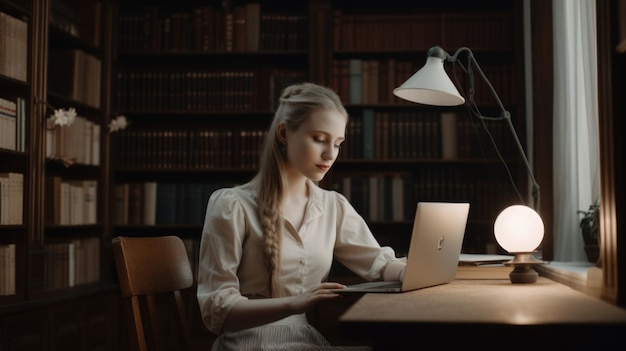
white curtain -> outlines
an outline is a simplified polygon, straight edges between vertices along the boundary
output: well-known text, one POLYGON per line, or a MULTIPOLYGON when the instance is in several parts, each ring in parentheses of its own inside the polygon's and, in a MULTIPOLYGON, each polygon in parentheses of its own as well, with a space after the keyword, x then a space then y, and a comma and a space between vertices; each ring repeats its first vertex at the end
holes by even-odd
POLYGON ((558 261, 586 261, 581 233, 578 223, 580 218, 577 210, 586 210, 599 196, 599 169, 597 87, 596 28, 595 0, 553 0, 553 14, 554 54, 553 58, 554 74, 554 131, 553 135, 554 181, 554 259, 558 261))

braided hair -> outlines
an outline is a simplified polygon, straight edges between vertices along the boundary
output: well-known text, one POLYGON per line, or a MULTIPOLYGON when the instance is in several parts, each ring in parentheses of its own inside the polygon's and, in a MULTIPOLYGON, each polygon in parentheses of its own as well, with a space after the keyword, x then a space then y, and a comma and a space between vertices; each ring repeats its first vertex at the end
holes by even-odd
POLYGON ((264 251, 266 266, 268 270, 272 297, 285 296, 279 279, 280 271, 281 240, 284 220, 281 209, 284 192, 284 180, 282 172, 287 162, 286 147, 277 136, 278 126, 284 124, 287 130, 294 131, 315 112, 322 110, 337 110, 347 119, 348 115, 337 94, 327 87, 311 83, 298 83, 285 88, 279 99, 279 104, 265 140, 261 154, 260 170, 255 179, 258 186, 258 212, 264 236, 264 251))

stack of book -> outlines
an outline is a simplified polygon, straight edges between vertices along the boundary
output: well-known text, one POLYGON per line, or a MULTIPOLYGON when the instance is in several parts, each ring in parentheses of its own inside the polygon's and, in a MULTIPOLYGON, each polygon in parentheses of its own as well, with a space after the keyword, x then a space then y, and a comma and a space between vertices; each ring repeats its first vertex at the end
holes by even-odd
POLYGON ((513 259, 513 256, 509 255, 489 254, 466 254, 462 253, 460 256, 456 275, 455 279, 502 279, 509 280, 509 275, 513 268, 513 267, 503 264, 513 259))

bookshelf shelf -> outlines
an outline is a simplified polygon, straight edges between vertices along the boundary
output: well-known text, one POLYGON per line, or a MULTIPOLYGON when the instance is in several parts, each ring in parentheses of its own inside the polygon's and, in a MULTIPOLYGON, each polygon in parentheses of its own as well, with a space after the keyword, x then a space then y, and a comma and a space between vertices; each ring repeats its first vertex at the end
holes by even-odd
MULTIPOLYGON (((212 168, 186 168, 182 167, 170 168, 150 167, 146 168, 136 168, 127 167, 123 168, 117 168, 115 172, 119 175, 127 174, 130 175, 141 175, 139 174, 149 175, 159 173, 176 176, 183 176, 193 174, 201 175, 218 174, 230 175, 234 173, 246 173, 250 176, 254 174, 257 170, 256 168, 231 167, 227 168, 218 167, 212 168)), ((159 177, 157 174, 155 177, 159 177)))
MULTIPOLYGON (((114 328, 103 326, 93 329, 93 320, 112 322, 117 319, 117 293, 111 280, 107 247, 100 244, 109 242, 107 205, 108 181, 108 138, 101 132, 108 122, 109 108, 109 94, 104 77, 110 75, 110 45, 103 45, 111 36, 102 31, 105 23, 110 24, 111 0, 32 0, 26 1, 0 0, 2 28, 7 29, 6 23, 17 23, 11 30, 20 35, 14 38, 6 30, 0 36, 4 44, 11 46, 0 54, 0 66, 7 70, 0 73, 0 98, 17 102, 16 127, 0 126, 0 131, 12 130, 16 138, 15 150, 0 150, 0 172, 22 175, 18 196, 12 197, 8 208, 22 210, 15 224, 0 225, 0 274, 0 349, 25 349, 36 350, 70 348, 85 350, 118 349, 118 333, 114 328), (93 207, 93 224, 75 225, 49 225, 47 218, 60 208, 53 202, 54 198, 46 188, 49 180, 56 179, 73 183, 89 180, 97 182, 97 187, 89 192, 93 207), (58 162, 47 158, 48 144, 54 134, 59 142, 69 145, 66 150, 83 148, 87 143, 74 144, 74 136, 86 139, 87 127, 77 132, 76 126, 89 126, 89 138, 97 138, 97 148, 88 147, 99 162, 80 162, 68 168, 58 162), (70 127, 59 127, 53 134, 47 123, 53 109, 75 107, 78 117, 70 127), (54 61, 56 53, 61 51, 80 52, 91 57, 83 62, 72 60, 54 61), (94 300, 106 309, 93 308, 94 300), (100 130, 92 129, 87 121, 98 126, 100 130), (69 348, 66 340, 73 340, 69 348), (84 15, 90 21, 81 21, 84 15)), ((0 212, 9 212, 4 203, 0 212)))
POLYGON ((173 117, 184 117, 186 121, 192 122, 197 121, 206 122, 206 118, 213 120, 222 117, 226 117, 230 118, 234 117, 238 119, 237 122, 250 122, 250 119, 270 121, 272 112, 267 109, 250 109, 240 110, 236 109, 228 110, 215 109, 209 110, 189 110, 167 109, 148 109, 136 110, 130 109, 125 111, 125 114, 134 120, 154 120, 164 122, 173 117))
POLYGON ((0 155, 7 158, 7 162, 12 162, 8 159, 12 159, 19 162, 25 162, 28 156, 28 154, 24 151, 18 151, 0 148, 0 155))
POLYGON ((5 74, 0 73, 0 87, 5 88, 5 87, 15 89, 17 94, 18 93, 25 93, 28 87, 28 86, 27 82, 8 76, 4 75, 5 74))
POLYGON ((70 34, 63 30, 55 27, 50 27, 49 37, 50 45, 59 48, 66 48, 79 49, 87 53, 98 57, 102 57, 103 53, 101 48, 94 45, 94 44, 70 34))
POLYGON ((260 51, 214 51, 212 52, 187 50, 189 51, 160 51, 146 52, 142 50, 126 50, 119 54, 119 58, 135 61, 147 58, 154 58, 160 61, 164 61, 172 59, 192 59, 196 58, 221 60, 225 58, 241 58, 245 60, 256 59, 293 58, 306 58, 309 52, 305 50, 300 50, 282 51, 278 50, 260 51))
POLYGON ((47 235, 60 236, 69 235, 76 236, 74 235, 89 236, 85 233, 90 233, 92 234, 102 230, 102 224, 86 224, 68 225, 50 224, 46 224, 45 228, 47 235))
POLYGON ((373 165, 405 166, 408 168, 418 168, 422 165, 433 164, 443 165, 447 164, 460 165, 466 165, 469 167, 475 167, 480 164, 499 164, 502 162, 497 159, 450 159, 428 158, 409 158, 405 159, 343 159, 337 160, 332 169, 341 169, 343 165, 351 167, 357 167, 361 165, 365 168, 369 168, 373 165))

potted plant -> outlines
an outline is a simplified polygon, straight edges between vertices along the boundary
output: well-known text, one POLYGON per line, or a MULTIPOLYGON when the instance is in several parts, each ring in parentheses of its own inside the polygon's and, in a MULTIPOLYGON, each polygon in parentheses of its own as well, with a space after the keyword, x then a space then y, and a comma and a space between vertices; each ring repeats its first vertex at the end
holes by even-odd
POLYGON ((581 217, 579 224, 581 229, 584 242, 584 249, 589 262, 597 262, 599 258, 599 213, 600 205, 598 200, 589 206, 588 210, 582 210, 576 211, 583 216, 581 217))

